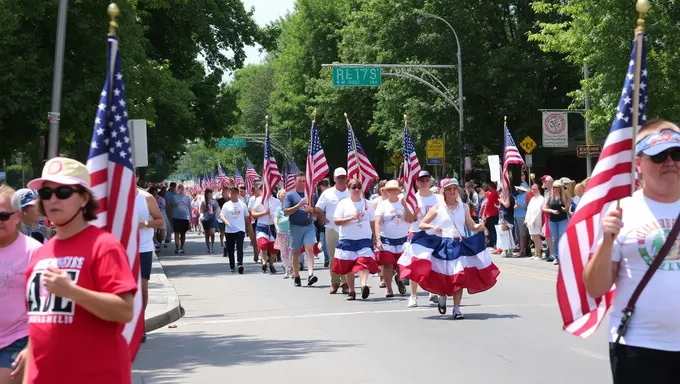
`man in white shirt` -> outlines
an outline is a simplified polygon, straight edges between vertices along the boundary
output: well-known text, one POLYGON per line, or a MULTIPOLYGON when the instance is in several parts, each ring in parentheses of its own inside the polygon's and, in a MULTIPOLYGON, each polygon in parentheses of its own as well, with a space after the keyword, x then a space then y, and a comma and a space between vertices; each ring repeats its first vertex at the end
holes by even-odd
MULTIPOLYGON (((332 267, 335 251, 339 238, 339 232, 338 228, 332 221, 333 216, 339 202, 343 199, 349 197, 349 192, 347 188, 347 173, 344 168, 340 167, 335 169, 334 174, 334 186, 325 190, 321 195, 315 206, 315 213, 324 224, 326 229, 326 244, 329 256, 329 265, 332 267)), ((349 294, 349 288, 342 276, 330 271, 331 281, 330 293, 335 294, 342 285, 342 294, 349 294)))
MULTIPOLYGON (((416 212, 416 220, 411 224, 410 231, 411 235, 421 230, 419 228, 420 223, 431 208, 437 204, 442 197, 439 195, 433 193, 430 188, 432 183, 431 176, 427 170, 421 170, 416 181, 418 191, 416 195, 416 199, 418 204, 418 212, 416 212)), ((411 295, 406 306, 409 308, 418 307, 417 300, 418 284, 413 281, 409 281, 410 285, 411 295)), ((434 303, 438 302, 438 296, 430 293, 429 300, 434 303)))
POLYGON ((639 297, 625 333, 619 336, 619 328, 624 310, 639 283, 666 240, 680 213, 680 127, 667 121, 656 120, 646 123, 637 135, 635 164, 644 181, 642 189, 634 192, 632 196, 620 200, 620 210, 614 202, 602 220, 602 239, 596 251, 584 269, 583 280, 588 294, 593 297, 601 297, 609 292, 615 283, 616 287, 612 301, 610 325, 610 359, 614 384, 642 383, 669 384, 678 382, 677 367, 680 362, 680 301, 677 296, 680 291, 680 260, 678 239, 672 239, 674 245, 639 297))
POLYGON ((239 199, 239 189, 231 186, 230 191, 229 200, 224 203, 221 209, 220 217, 225 225, 225 230, 226 246, 224 249, 224 256, 229 257, 230 269, 234 273, 237 266, 239 274, 243 274, 244 269, 243 264, 243 245, 246 232, 250 238, 254 237, 250 223, 250 214, 245 204, 239 199), (235 249, 237 256, 236 264, 234 258, 234 253, 235 249))

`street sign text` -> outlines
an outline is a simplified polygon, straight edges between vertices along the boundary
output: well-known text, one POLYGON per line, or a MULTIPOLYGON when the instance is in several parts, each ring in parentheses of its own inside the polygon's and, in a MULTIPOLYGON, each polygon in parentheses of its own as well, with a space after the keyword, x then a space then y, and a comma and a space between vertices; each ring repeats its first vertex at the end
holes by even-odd
POLYGON ((444 140, 427 140, 426 144, 426 148, 427 164, 430 165, 439 165, 443 164, 444 154, 444 140))
POLYGON ((602 149, 602 145, 597 144, 595 145, 580 145, 576 147, 577 157, 582 158, 599 157, 602 149))
POLYGON ((246 146, 246 139, 244 138, 220 138, 217 143, 218 148, 245 148, 246 146))
POLYGON ((332 72, 332 76, 333 86, 339 87, 352 86, 378 86, 382 85, 382 69, 376 66, 356 67, 343 67, 339 66, 337 67, 333 67, 332 72))

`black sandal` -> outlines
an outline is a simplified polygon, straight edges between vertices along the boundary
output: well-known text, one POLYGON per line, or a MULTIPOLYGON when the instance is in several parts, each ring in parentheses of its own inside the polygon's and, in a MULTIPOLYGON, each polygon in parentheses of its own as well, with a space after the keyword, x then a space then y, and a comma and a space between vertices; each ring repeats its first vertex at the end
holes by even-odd
POLYGON ((370 294, 370 290, 368 286, 363 286, 361 290, 361 295, 362 299, 366 299, 368 298, 370 294))
POLYGON ((276 274, 277 272, 277 270, 275 266, 271 263, 270 262, 269 269, 271 274, 276 274))
POLYGON ((262 264, 261 270, 262 268, 262 273, 266 273, 267 271, 267 266, 266 264, 262 264))
POLYGON ((387 292, 385 296, 386 298, 390 298, 394 297, 394 293, 392 292, 387 292))
POLYGON ((347 297, 346 300, 348 301, 352 301, 356 300, 356 292, 350 292, 347 297))
POLYGON ((446 306, 446 296, 444 296, 440 295, 438 301, 437 306, 438 304, 438 309, 439 313, 443 315, 446 314, 447 307, 446 306))

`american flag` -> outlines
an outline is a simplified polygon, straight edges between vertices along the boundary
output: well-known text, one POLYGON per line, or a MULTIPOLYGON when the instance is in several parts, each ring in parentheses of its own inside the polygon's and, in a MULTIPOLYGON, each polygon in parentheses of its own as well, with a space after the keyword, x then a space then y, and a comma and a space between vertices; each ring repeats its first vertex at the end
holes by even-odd
POLYGON ((279 183, 282 182, 282 178, 272 151, 270 140, 269 130, 267 127, 265 136, 264 151, 263 176, 263 189, 262 202, 268 202, 274 190, 279 183))
POLYGON ((504 129, 505 142, 504 159, 502 176, 503 188, 509 188, 510 184, 508 168, 509 164, 518 164, 524 167, 525 163, 508 129, 507 125, 505 125, 504 129))
POLYGON ((247 192, 250 193, 252 192, 252 188, 254 187, 256 182, 260 180, 260 177, 255 170, 253 165, 246 156, 246 162, 245 183, 247 192))
POLYGON ((131 322, 126 324, 122 333, 129 345, 131 359, 134 360, 139 347, 144 328, 144 319, 142 313, 142 287, 138 249, 138 222, 134 207, 136 195, 135 175, 132 162, 132 150, 128 128, 128 114, 117 36, 108 36, 108 51, 107 72, 96 115, 87 166, 91 178, 92 190, 99 204, 99 211, 93 224, 110 232, 117 238, 126 250, 131 271, 137 281, 138 289, 134 295, 133 318, 131 322))
POLYGON ((222 186, 228 184, 230 180, 229 176, 228 178, 221 165, 221 164, 218 163, 218 167, 217 165, 218 171, 218 179, 220 186, 222 186))
POLYGON ((328 174, 329 169, 324 152, 321 146, 319 134, 316 124, 316 121, 314 120, 311 128, 306 165, 305 192, 307 197, 308 204, 312 206, 312 200, 316 188, 316 184, 328 174))
POLYGON ((639 108, 637 127, 643 126, 647 119, 646 112, 648 79, 646 65, 646 56, 643 33, 639 33, 634 42, 622 93, 614 120, 591 179, 567 228, 559 243, 560 265, 557 286, 557 295, 565 330, 571 333, 585 338, 596 331, 611 303, 615 287, 603 297, 593 298, 587 294, 582 278, 582 273, 602 235, 601 228, 601 217, 616 200, 631 196, 632 157, 634 120, 633 109, 635 66, 636 49, 641 48, 639 108), (638 37, 642 47, 638 46, 638 37))
POLYGON ((234 165, 234 181, 236 186, 244 185, 244 180, 240 172, 240 171, 236 165, 234 165))
POLYGON ((371 164, 367 156, 359 142, 355 136, 351 125, 348 120, 347 124, 348 134, 348 175, 349 179, 355 178, 360 180, 366 192, 370 189, 372 181, 378 179, 379 177, 375 169, 371 164))
POLYGON ((301 170, 299 168, 294 161, 290 161, 286 163, 285 190, 289 191, 295 188, 295 174, 301 170))
POLYGON ((415 213, 417 208, 417 200, 415 192, 415 186, 418 175, 421 169, 414 145, 409 132, 407 124, 404 127, 404 160, 403 167, 404 189, 406 202, 412 212, 415 213))

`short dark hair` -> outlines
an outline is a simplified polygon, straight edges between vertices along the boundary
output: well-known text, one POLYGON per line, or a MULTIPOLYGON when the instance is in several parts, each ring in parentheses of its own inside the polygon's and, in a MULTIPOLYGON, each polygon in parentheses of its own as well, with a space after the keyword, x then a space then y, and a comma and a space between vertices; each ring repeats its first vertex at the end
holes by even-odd
POLYGON ((229 189, 230 193, 239 193, 239 187, 235 187, 234 185, 234 187, 230 187, 229 189))
POLYGON ((360 180, 358 179, 350 179, 347 185, 350 189, 354 186, 358 186, 359 189, 362 189, 362 184, 360 180))
POLYGON ((330 186, 330 182, 329 179, 325 178, 318 182, 318 186, 330 186))
POLYGON ((304 172, 300 171, 296 172, 295 175, 296 179, 298 177, 304 177, 307 175, 304 172))
POLYGON ((175 182, 171 182, 169 186, 171 188, 175 188, 177 185, 177 183, 175 182))
MULTIPOLYGON (((88 200, 86 204, 82 209, 84 219, 89 222, 95 220, 97 217, 97 212, 99 208, 99 205, 92 194, 88 189, 77 187, 75 187, 77 193, 88 197, 88 200)), ((39 196, 36 200, 40 215, 47 217, 41 200, 39 196)))

